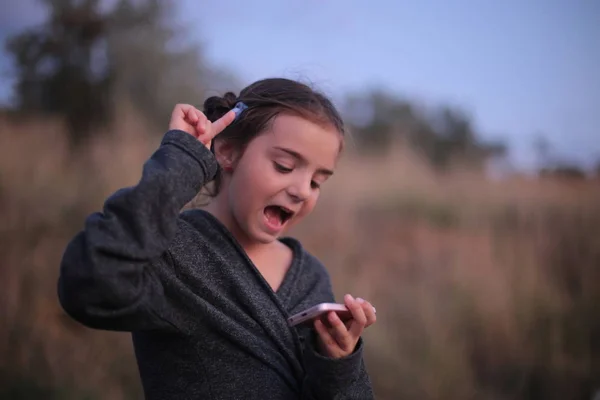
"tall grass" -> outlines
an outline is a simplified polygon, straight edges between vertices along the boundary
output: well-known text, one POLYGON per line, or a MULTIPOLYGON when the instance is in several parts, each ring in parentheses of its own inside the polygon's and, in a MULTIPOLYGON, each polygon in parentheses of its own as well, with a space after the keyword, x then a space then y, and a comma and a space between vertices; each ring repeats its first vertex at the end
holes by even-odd
MULTIPOLYGON (((368 365, 378 399, 590 399, 594 390, 600 389, 600 202, 600 188, 594 182, 571 183, 513 177, 495 181, 470 171, 450 171, 442 176, 434 173, 418 157, 403 149, 392 149, 388 155, 371 156, 349 155, 341 163, 313 215, 293 232, 331 271, 337 296, 347 292, 370 299, 378 309, 378 322, 365 333, 368 365)), ((71 321, 59 308, 56 296, 56 282, 61 253, 88 213, 100 208, 105 197, 117 188, 137 182, 144 161, 158 145, 158 139, 147 140, 147 128, 129 114, 123 116, 111 135, 105 135, 76 154, 70 153, 59 121, 0 119, 0 318, 0 398, 109 399, 141 398, 141 389, 128 334, 89 330, 71 321)))

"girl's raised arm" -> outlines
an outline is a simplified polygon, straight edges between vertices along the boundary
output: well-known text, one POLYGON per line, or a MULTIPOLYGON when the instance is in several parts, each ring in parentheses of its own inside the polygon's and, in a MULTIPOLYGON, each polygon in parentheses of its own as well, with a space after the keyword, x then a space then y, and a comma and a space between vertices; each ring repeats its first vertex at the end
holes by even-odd
POLYGON ((195 197, 201 188, 215 176, 218 163, 208 148, 213 137, 233 121, 235 115, 232 111, 211 124, 201 112, 190 106, 178 104, 173 112, 172 120, 160 146, 144 165, 140 181, 134 186, 118 190, 106 200, 102 211, 93 213, 86 219, 84 227, 69 243, 63 255, 58 283, 58 294, 61 305, 72 318, 91 328, 125 331, 149 329, 169 329, 174 327, 172 320, 176 320, 176 311, 169 308, 164 286, 153 271, 156 268, 169 268, 166 251, 177 230, 179 213, 184 206, 195 197))

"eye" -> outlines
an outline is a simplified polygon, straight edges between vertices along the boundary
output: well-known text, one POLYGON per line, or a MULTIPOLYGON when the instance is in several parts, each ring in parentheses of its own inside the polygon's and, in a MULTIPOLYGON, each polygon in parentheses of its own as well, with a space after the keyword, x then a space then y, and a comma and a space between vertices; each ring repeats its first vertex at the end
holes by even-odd
POLYGON ((292 172, 293 169, 291 168, 286 167, 276 162, 274 162, 274 166, 276 170, 283 173, 287 173, 292 172))
POLYGON ((315 181, 311 181, 311 187, 314 189, 319 189, 321 185, 319 185, 321 184, 315 181))

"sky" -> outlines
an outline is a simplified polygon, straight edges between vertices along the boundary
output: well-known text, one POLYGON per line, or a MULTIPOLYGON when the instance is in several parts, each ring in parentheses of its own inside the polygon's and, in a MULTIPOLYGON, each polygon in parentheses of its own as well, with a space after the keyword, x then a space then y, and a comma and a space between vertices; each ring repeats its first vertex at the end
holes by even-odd
MULTIPOLYGON (((462 107, 471 114, 484 139, 503 139, 509 144, 513 161, 518 166, 529 169, 535 162, 533 143, 538 134, 543 134, 565 159, 587 164, 600 159, 600 0, 543 0, 493 2, 480 0, 361 1, 349 0, 313 0, 293 1, 267 0, 212 2, 181 0, 176 11, 189 33, 189 39, 201 43, 205 54, 212 63, 233 71, 244 84, 269 76, 283 76, 308 80, 337 99, 341 99, 344 93, 376 86, 403 96, 411 96, 433 104, 448 102, 462 107)), ((0 16, 0 37, 42 20, 43 16, 33 0, 21 0, 0 16)), ((10 96, 10 82, 3 78, 0 82, 0 103, 10 96)), ((0 68, 10 66, 9 60, 2 54, 0 68)))

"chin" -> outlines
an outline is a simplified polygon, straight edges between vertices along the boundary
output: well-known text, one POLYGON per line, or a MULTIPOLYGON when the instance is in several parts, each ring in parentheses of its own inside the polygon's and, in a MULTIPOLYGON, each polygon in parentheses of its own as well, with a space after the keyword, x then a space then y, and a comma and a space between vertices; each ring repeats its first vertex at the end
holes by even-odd
POLYGON ((281 236, 279 235, 275 235, 269 234, 263 231, 258 231, 260 232, 254 232, 254 234, 248 236, 254 241, 263 244, 269 244, 275 242, 281 236))
POLYGON ((278 232, 271 232, 263 226, 262 219, 264 215, 260 214, 258 221, 253 219, 247 220, 244 229, 245 234, 248 239, 252 242, 262 244, 269 244, 275 242, 287 231, 288 227, 286 226, 278 232))
POLYGON ((254 221, 249 221, 243 228, 244 234, 249 241, 254 243, 267 244, 274 242, 278 239, 279 234, 273 234, 266 231, 258 224, 252 223, 254 221))

